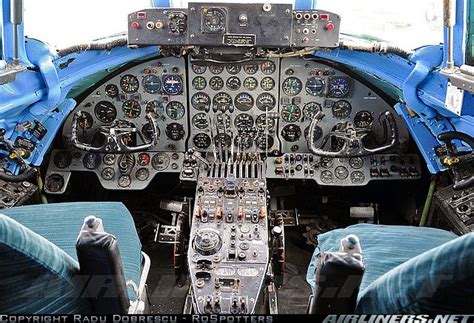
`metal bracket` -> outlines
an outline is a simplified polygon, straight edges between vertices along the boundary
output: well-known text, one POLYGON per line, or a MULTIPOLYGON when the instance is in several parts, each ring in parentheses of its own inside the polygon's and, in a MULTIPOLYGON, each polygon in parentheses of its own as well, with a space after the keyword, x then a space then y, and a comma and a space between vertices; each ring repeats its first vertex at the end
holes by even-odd
POLYGON ((461 116, 464 99, 464 89, 454 85, 450 82, 448 82, 448 84, 445 102, 445 108, 459 116, 461 116))

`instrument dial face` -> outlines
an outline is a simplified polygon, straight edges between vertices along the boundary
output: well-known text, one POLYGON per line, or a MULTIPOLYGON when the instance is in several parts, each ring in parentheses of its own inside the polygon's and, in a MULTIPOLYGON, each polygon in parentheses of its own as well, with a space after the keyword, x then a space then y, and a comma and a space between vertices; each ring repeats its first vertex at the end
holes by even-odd
POLYGON ((92 127, 93 123, 93 119, 91 115, 87 112, 83 111, 81 111, 81 115, 78 117, 77 122, 80 128, 85 129, 89 129, 92 127))
POLYGON ((185 131, 183 127, 183 125, 176 123, 171 123, 166 126, 165 134, 170 140, 177 141, 182 140, 185 134, 185 131))
POLYGON ((100 166, 101 162, 101 158, 98 154, 94 153, 86 153, 83 158, 83 164, 86 169, 92 170, 96 169, 100 166))
POLYGON ((249 136, 243 135, 239 135, 234 138, 234 145, 239 148, 238 149, 242 150, 246 150, 250 149, 253 145, 253 138, 249 136))
POLYGON ((140 181, 146 181, 149 177, 149 170, 145 168, 139 168, 136 172, 135 177, 140 181))
POLYGON ((256 145, 260 150, 265 151, 272 147, 274 143, 274 141, 273 137, 269 135, 267 136, 266 136, 263 135, 256 138, 256 145))
MULTIPOLYGON (((316 142, 321 139, 323 135, 323 131, 319 126, 315 126, 313 136, 313 142, 316 142)), ((310 126, 309 126, 305 129, 304 134, 306 139, 308 138, 309 130, 310 126)))
POLYGON ((275 86, 275 82, 273 78, 269 77, 265 77, 261 80, 260 84, 261 88, 265 91, 271 91, 275 86))
POLYGON ((173 120, 179 120, 184 117, 185 113, 185 109, 182 103, 181 103, 177 101, 172 101, 167 104, 166 109, 166 113, 169 118, 173 120))
POLYGON ((96 104, 96 105, 94 109, 95 116, 102 122, 107 123, 114 121, 117 116, 117 112, 115 107, 111 102, 105 101, 101 101, 96 104))
POLYGON ((114 84, 108 84, 105 88, 105 92, 108 97, 113 98, 117 97, 119 93, 119 91, 118 87, 114 84))
POLYGON ((282 88, 283 92, 288 96, 293 96, 297 95, 301 92, 302 88, 302 83, 298 78, 294 77, 289 77, 283 81, 282 88))
POLYGON ((219 111, 224 111, 230 109, 232 106, 232 97, 228 94, 224 92, 221 92, 216 94, 213 98, 213 107, 219 111))
POLYGON ((146 105, 146 113, 150 113, 161 114, 165 111, 164 110, 162 102, 155 100, 151 101, 149 101, 146 105))
POLYGON ((139 87, 139 83, 138 79, 134 75, 128 74, 127 74, 120 78, 120 86, 123 91, 127 93, 134 93, 138 91, 139 87))
POLYGON ((322 172, 320 176, 321 181, 326 184, 330 184, 334 181, 334 177, 331 171, 327 170, 326 170, 322 172))
POLYGON ((62 169, 68 168, 71 164, 72 162, 72 156, 70 152, 68 151, 59 151, 54 157, 54 165, 59 168, 62 169))
POLYGON ((344 180, 349 176, 349 172, 347 168, 343 166, 338 166, 335 170, 335 176, 340 180, 344 180))
POLYGON ((332 166, 334 162, 333 158, 328 157, 324 157, 322 158, 321 158, 320 162, 320 166, 324 168, 328 168, 332 167, 332 166))
POLYGON ((354 169, 359 169, 363 167, 364 162, 362 158, 359 157, 349 158, 349 165, 354 169))
POLYGON ((197 90, 202 90, 206 88, 207 84, 206 80, 205 78, 201 76, 198 76, 193 79, 192 84, 193 88, 197 90))
POLYGON ((187 28, 187 17, 184 13, 180 12, 176 13, 171 13, 168 17, 169 22, 168 26, 170 31, 175 34, 183 34, 186 32, 187 28))
POLYGON ((137 161, 138 165, 142 166, 146 166, 150 163, 151 159, 150 155, 147 153, 141 153, 138 155, 138 159, 137 161))
POLYGON ((198 75, 205 73, 207 69, 208 68, 204 65, 194 64, 192 64, 192 71, 196 74, 200 74, 198 75))
POLYGON ((224 32, 226 28, 226 13, 223 9, 219 8, 208 8, 205 12, 203 10, 202 26, 203 24, 204 29, 203 31, 207 33, 217 33, 224 32))
POLYGON ((288 122, 296 122, 300 119, 301 115, 301 110, 298 106, 294 105, 288 105, 283 107, 281 114, 283 121, 288 122))
POLYGON ((231 76, 233 77, 228 78, 226 82, 226 84, 227 88, 233 91, 234 91, 238 90, 241 86, 241 82, 239 78, 235 76, 231 76))
POLYGON ((246 74, 252 75, 256 73, 257 73, 259 67, 258 64, 245 64, 244 66, 244 70, 246 74))
POLYGON ((211 73, 216 75, 222 73, 224 69, 224 66, 222 65, 213 65, 209 67, 209 69, 211 73))
POLYGON ((319 103, 315 102, 308 102, 303 108, 303 114, 304 118, 308 120, 312 120, 316 115, 316 114, 322 110, 321 106, 319 103))
POLYGON ((305 88, 307 93, 313 96, 317 96, 321 94, 323 92, 325 84, 323 80, 323 79, 316 77, 311 77, 306 80, 305 88))
POLYGON ((208 111, 210 107, 211 102, 210 98, 206 93, 202 92, 198 92, 193 95, 191 99, 191 105, 196 109, 200 111, 208 111))
POLYGON ((227 72, 232 75, 236 75, 237 74, 241 71, 242 67, 241 65, 229 64, 231 65, 227 65, 226 68, 227 72))
POLYGON ((123 176, 120 176, 118 180, 118 185, 123 188, 129 187, 131 184, 131 177, 127 175, 123 176))
POLYGON ((336 77, 338 78, 334 78, 330 79, 329 84, 329 96, 332 97, 337 98, 341 98, 345 97, 349 94, 350 88, 350 82, 348 78, 342 77, 336 77))
POLYGON ((209 125, 209 121, 207 115, 204 113, 197 113, 197 114, 193 116, 192 121, 193 126, 198 129, 203 130, 201 129, 206 129, 209 125))
POLYGON ((153 168, 158 171, 162 171, 168 168, 170 164, 170 159, 168 155, 163 153, 157 153, 157 154, 153 156, 151 163, 153 168))
POLYGON ((244 88, 250 91, 255 90, 257 88, 258 84, 258 82, 256 78, 252 77, 246 77, 243 84, 244 88))
POLYGON ((116 155, 114 154, 106 154, 105 156, 104 154, 103 160, 104 164, 109 165, 113 165, 115 163, 116 159, 116 155))
POLYGON ((216 147, 219 148, 230 147, 232 143, 232 139, 231 139, 230 135, 222 133, 219 134, 214 137, 216 147))
POLYGON ((289 142, 293 142, 298 141, 302 134, 301 129, 299 126, 293 124, 289 124, 282 129, 281 134, 284 139, 289 142))
POLYGON ((270 111, 274 108, 276 104, 276 100, 274 96, 272 94, 268 93, 262 93, 257 97, 256 101, 256 105, 259 110, 264 111, 270 111))
POLYGON ((266 61, 262 63, 261 63, 260 67, 262 72, 267 75, 273 74, 275 72, 276 68, 276 66, 274 62, 272 61, 266 61))
POLYGON ((143 79, 143 87, 145 91, 146 92, 152 94, 158 93, 161 89, 162 84, 159 76, 152 74, 148 74, 150 75, 146 75, 143 79))
POLYGON ((340 101, 335 102, 332 108, 332 113, 335 118, 342 119, 349 117, 352 111, 352 107, 350 103, 348 101, 344 100, 340 100, 340 101))
POLYGON ((178 75, 167 75, 163 77, 163 88, 166 93, 170 95, 175 95, 181 93, 183 89, 183 85, 182 78, 178 75))
POLYGON ((355 171, 351 173, 350 178, 352 183, 355 184, 363 184, 365 181, 365 176, 363 172, 359 171, 355 171))
POLYGON ((212 90, 218 91, 219 90, 224 86, 224 82, 222 78, 218 76, 214 76, 209 80, 209 84, 212 90))
POLYGON ((133 100, 128 100, 123 103, 122 108, 123 113, 129 118, 134 119, 132 118, 136 118, 140 115, 141 111, 141 107, 139 103, 137 101, 133 100))
POLYGON ((230 129, 231 125, 231 119, 229 115, 222 113, 221 113, 217 115, 216 114, 215 119, 216 127, 221 130, 225 130, 230 129))
POLYGON ((372 114, 368 111, 361 111, 357 113, 354 118, 354 123, 356 127, 361 128, 370 128, 373 122, 373 118, 372 114))
POLYGON ((211 139, 208 134, 202 133, 197 133, 193 138, 193 142, 194 146, 200 149, 204 149, 208 148, 211 144, 211 139))
POLYGON ((247 111, 251 109, 253 107, 254 101, 253 97, 248 93, 244 92, 238 94, 235 98, 234 104, 237 109, 241 111, 247 111))
POLYGON ((266 114, 260 114, 257 118, 255 122, 256 126, 259 131, 265 131, 268 129, 269 132, 273 132, 275 128, 275 120, 271 118, 267 118, 266 114))
MULTIPOLYGON (((159 133, 155 134, 151 124, 150 123, 146 123, 142 128, 141 131, 144 137, 150 142, 156 138, 153 138, 157 135, 159 135, 159 133)), ((158 132, 160 131, 157 128, 158 132)))
POLYGON ((243 113, 241 114, 240 114, 235 118, 234 123, 235 126, 238 130, 243 132, 248 131, 253 127, 254 123, 253 117, 252 116, 248 114, 243 113))
POLYGON ((113 180, 115 176, 115 172, 113 168, 109 167, 107 167, 102 170, 101 175, 102 178, 107 181, 113 180))

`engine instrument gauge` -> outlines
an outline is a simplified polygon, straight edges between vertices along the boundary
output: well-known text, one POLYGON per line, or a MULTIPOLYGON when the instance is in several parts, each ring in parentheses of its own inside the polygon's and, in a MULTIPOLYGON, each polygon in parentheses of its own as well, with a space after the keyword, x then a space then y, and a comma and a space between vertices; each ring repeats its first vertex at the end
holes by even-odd
POLYGON ((294 124, 291 124, 287 125, 282 129, 281 134, 284 140, 289 142, 293 142, 298 141, 301 136, 302 132, 300 127, 294 124))
POLYGON ((297 95, 301 92, 302 88, 302 83, 298 78, 294 77, 290 77, 286 79, 285 79, 282 84, 282 89, 284 93, 288 96, 293 96, 297 95))
POLYGON ((137 162, 139 166, 146 166, 150 163, 151 159, 150 155, 147 153, 141 153, 138 155, 138 159, 137 162))
POLYGON ((273 74, 275 72, 276 68, 276 66, 274 62, 272 61, 266 61, 262 63, 261 63, 260 67, 262 72, 263 73, 267 75, 273 74))
POLYGON ((211 144, 211 139, 208 134, 202 133, 197 133, 193 138, 193 145, 199 149, 204 149, 208 148, 211 144))
POLYGON ((214 137, 215 144, 217 148, 219 148, 230 147, 232 143, 232 139, 231 139, 230 135, 224 133, 220 133, 214 137))
POLYGON ((158 136, 159 136, 159 129, 157 129, 158 133, 156 135, 150 123, 146 123, 145 126, 144 124, 141 131, 146 140, 148 140, 148 142, 152 142, 150 141, 154 140, 155 135, 158 136))
POLYGON ((178 34, 183 34, 186 32, 187 28, 187 17, 184 13, 180 12, 174 12, 176 13, 172 13, 168 16, 169 24, 168 22, 168 27, 171 32, 171 33, 178 34))
POLYGON ((218 91, 219 90, 224 86, 224 82, 222 78, 218 76, 214 76, 209 80, 209 84, 212 90, 218 91))
POLYGON ((231 64, 229 65, 227 65, 226 68, 227 72, 232 75, 236 75, 237 74, 241 71, 242 67, 241 65, 231 64))
POLYGON ((354 184, 363 184, 365 181, 365 176, 363 172, 359 171, 355 171, 351 173, 350 178, 351 182, 354 184))
POLYGON ((101 175, 102 178, 107 181, 113 180, 115 176, 115 172, 113 168, 109 167, 107 167, 102 170, 101 175))
POLYGON ((265 91, 271 91, 275 86, 275 81, 273 78, 269 77, 265 77, 261 80, 260 84, 261 88, 265 91))
POLYGON ((349 158, 349 165, 354 169, 359 169, 363 167, 364 162, 362 158, 359 157, 349 158))
POLYGON ((149 177, 149 170, 145 168, 140 168, 136 171, 135 176, 139 181, 146 181, 149 177))
POLYGON ((202 90, 206 88, 207 84, 207 82, 205 78, 201 76, 198 76, 193 79, 192 84, 193 88, 197 90, 202 90))
POLYGON ((72 161, 72 156, 70 152, 68 151, 59 151, 54 157, 54 165, 58 168, 63 169, 67 168, 71 165, 72 161))
POLYGON ((83 158, 83 164, 86 169, 93 170, 98 168, 99 167, 101 163, 101 159, 99 155, 95 153, 86 153, 83 158))
POLYGON ((361 128, 370 128, 373 122, 373 118, 372 114, 368 111, 361 111, 357 113, 354 118, 354 123, 356 127, 361 128))
POLYGON ((116 159, 116 155, 114 154, 106 154, 105 156, 104 154, 103 160, 104 164, 109 165, 113 165, 115 163, 116 159))
POLYGON ((216 75, 222 73, 224 69, 224 66, 222 65, 211 65, 209 68, 209 69, 211 73, 216 75))
POLYGON ((264 111, 270 111, 274 108, 276 104, 276 100, 274 96, 272 94, 268 93, 262 93, 257 97, 256 101, 256 105, 259 110, 264 111))
POLYGON ((139 103, 137 101, 133 100, 128 100, 123 103, 122 108, 123 113, 129 118, 134 119, 132 118, 136 118, 140 115, 141 111, 141 107, 139 103))
MULTIPOLYGON (((313 136, 313 142, 316 142, 322 138, 323 134, 323 130, 319 126, 315 126, 313 136)), ((310 129, 309 125, 304 131, 304 135, 306 139, 308 139, 309 131, 309 127, 310 129)))
POLYGON ((238 90, 241 86, 241 82, 239 78, 235 76, 231 76, 233 77, 228 78, 226 82, 226 84, 227 88, 233 91, 234 91, 238 90))
POLYGON ((258 84, 258 82, 256 78, 252 77, 247 77, 246 79, 245 77, 243 84, 244 88, 250 91, 254 90, 257 88, 258 84))
POLYGON ((248 93, 244 92, 243 92, 241 93, 240 93, 235 97, 234 104, 237 109, 241 111, 247 111, 251 109, 253 107, 254 101, 253 97, 248 93))
POLYGON ((123 175, 125 176, 120 176, 118 180, 118 185, 123 188, 126 188, 130 186, 131 184, 131 177, 127 175, 123 175))
POLYGON ((107 101, 101 101, 96 104, 96 105, 94 109, 94 113, 97 118, 101 121, 105 123, 109 123, 113 121, 114 121, 117 116, 117 112, 115 107, 111 102, 107 101))
POLYGON ((337 166, 335 170, 335 176, 340 180, 344 180, 349 176, 349 172, 347 168, 343 166, 337 166))
POLYGON ((163 153, 158 153, 154 155, 151 162, 153 168, 158 171, 162 171, 165 170, 169 167, 170 163, 170 158, 167 154, 163 153))
POLYGON ((164 113, 164 109, 163 104, 161 101, 154 100, 147 102, 145 109, 147 114, 148 113, 162 114, 164 113))
POLYGON ((119 93, 119 91, 118 87, 114 84, 108 84, 105 88, 105 92, 108 97, 113 98, 117 97, 119 93))
POLYGON ((267 118, 266 114, 261 114, 256 118, 255 122, 256 126, 259 131, 263 131, 263 132, 267 130, 270 132, 273 132, 275 128, 275 120, 271 118, 267 118))
POLYGON ((178 75, 167 75, 163 77, 163 88, 166 93, 170 95, 175 95, 181 93, 183 89, 183 85, 182 78, 178 75))
POLYGON ((333 158, 328 157, 324 157, 320 159, 320 166, 324 168, 331 168, 334 163, 334 162, 333 158))
POLYGON ((335 102, 332 107, 332 113, 335 118, 342 119, 349 117, 352 111, 352 107, 350 103, 348 101, 344 100, 340 100, 340 101, 335 102))
POLYGON ((191 105, 196 109, 200 111, 209 111, 210 106, 211 104, 211 100, 209 96, 206 93, 202 92, 198 92, 193 95, 191 99, 191 105))
POLYGON ((232 106, 232 98, 229 94, 224 92, 221 92, 216 94, 213 98, 213 106, 214 110, 218 111, 222 111, 231 110, 232 106))
POLYGON ((137 77, 133 75, 129 74, 125 74, 127 75, 122 76, 120 80, 120 86, 123 91, 127 93, 134 93, 138 91, 139 87, 139 82, 137 77))
POLYGON ((192 124, 195 128, 200 129, 200 130, 205 129, 209 126, 209 122, 208 117, 205 113, 198 113, 194 115, 192 119, 192 124))
POLYGON ((257 73, 259 67, 258 64, 245 64, 244 66, 244 70, 246 74, 252 75, 256 73, 257 73))
POLYGON ((244 132, 249 130, 253 127, 254 123, 254 120, 252 116, 248 114, 243 113, 241 114, 240 114, 235 118, 234 123, 235 126, 239 131, 244 132))
POLYGON ((253 138, 249 136, 245 135, 239 135, 234 138, 234 146, 238 147, 238 149, 242 150, 246 150, 250 149, 253 145, 253 138))
POLYGON ((143 86, 145 92, 152 94, 158 93, 161 89, 162 86, 161 81, 159 76, 153 74, 149 74, 144 77, 142 82, 143 86))
POLYGON ((317 96, 321 94, 323 92, 325 84, 324 83, 323 79, 316 77, 312 77, 308 78, 305 85, 305 89, 307 93, 313 96, 317 96))
POLYGON ((200 74, 198 75, 205 73, 207 69, 206 65, 192 64, 192 71, 196 74, 200 74))
POLYGON ((322 110, 321 106, 319 103, 315 102, 308 102, 303 108, 303 114, 304 118, 308 120, 312 120, 316 115, 316 114, 322 110))
POLYGON ((281 114, 283 121, 288 122, 296 122, 300 119, 301 115, 301 110, 298 106, 294 105, 288 105, 283 107, 281 114))
POLYGON ((345 97, 349 94, 350 88, 350 82, 348 78, 344 77, 337 77, 329 80, 329 96, 332 97, 337 98, 341 98, 345 97))
POLYGON ((185 135, 185 131, 183 127, 183 125, 176 123, 171 123, 166 126, 165 134, 170 140, 177 141, 183 139, 184 135, 185 135))
POLYGON ((331 171, 327 170, 323 170, 325 171, 321 172, 320 178, 323 183, 326 184, 330 184, 334 181, 334 177, 331 171))
POLYGON ((268 135, 268 136, 261 135, 256 138, 256 145, 260 150, 265 151, 266 151, 272 147, 274 143, 274 140, 272 136, 268 135))
POLYGON ((87 112, 83 111, 81 111, 81 113, 77 120, 77 124, 78 124, 80 128, 85 129, 89 129, 92 127, 93 123, 93 119, 91 115, 87 112))
POLYGON ((167 104, 166 109, 166 113, 169 118, 173 120, 179 120, 183 118, 185 114, 185 108, 182 103, 181 103, 177 101, 172 101, 167 104))
POLYGON ((203 32, 208 33, 220 33, 226 31, 226 13, 224 9, 220 8, 205 8, 207 9, 202 11, 202 20, 203 32))
POLYGON ((215 119, 216 127, 220 130, 225 130, 230 129, 231 125, 231 119, 229 115, 222 113, 215 115, 215 119))

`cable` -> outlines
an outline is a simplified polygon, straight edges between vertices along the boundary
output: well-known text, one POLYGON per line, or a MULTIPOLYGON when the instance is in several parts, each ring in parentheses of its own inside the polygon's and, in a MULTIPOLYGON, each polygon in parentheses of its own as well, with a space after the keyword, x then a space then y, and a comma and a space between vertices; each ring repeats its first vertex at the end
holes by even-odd
POLYGON ((73 53, 90 50, 103 50, 110 51, 112 48, 126 46, 127 44, 127 36, 120 35, 122 36, 106 42, 94 42, 74 45, 57 51, 59 57, 63 57, 73 53))
POLYGON ((431 205, 433 196, 436 186, 436 176, 433 176, 431 180, 431 181, 428 192, 425 202, 422 214, 419 225, 420 227, 424 227, 425 226, 428 215, 431 205))

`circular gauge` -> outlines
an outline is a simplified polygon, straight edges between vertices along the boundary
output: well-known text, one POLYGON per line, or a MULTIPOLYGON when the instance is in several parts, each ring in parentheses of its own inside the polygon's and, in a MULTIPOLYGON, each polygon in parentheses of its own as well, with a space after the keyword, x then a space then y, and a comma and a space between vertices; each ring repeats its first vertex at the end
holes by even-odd
POLYGON ((214 139, 216 147, 219 148, 230 147, 232 142, 230 135, 222 133, 221 133, 217 135, 216 135, 214 139))
POLYGON ((207 111, 209 110, 211 101, 209 96, 206 93, 202 92, 198 92, 193 95, 191 99, 191 105, 196 109, 202 111, 207 111))
POLYGON ((241 82, 239 78, 235 76, 231 76, 233 77, 228 78, 226 82, 226 84, 227 88, 234 91, 239 89, 241 85, 241 82))
POLYGON ((163 77, 163 88, 166 93, 170 95, 174 95, 179 94, 183 90, 183 86, 182 79, 179 75, 167 75, 163 77))
POLYGON ((121 77, 120 82, 120 86, 123 91, 127 93, 134 93, 138 91, 139 87, 139 83, 138 78, 133 75, 129 74, 128 74, 121 77))
POLYGON ((149 170, 145 168, 140 168, 136 171, 135 176, 139 181, 146 181, 149 177, 149 170))
POLYGON ((186 32, 187 28, 187 18, 185 14, 181 12, 176 12, 178 13, 171 13, 168 17, 169 22, 168 27, 171 32, 175 34, 183 34, 186 32))
POLYGON ((215 110, 222 111, 230 110, 232 106, 232 98, 229 94, 224 92, 221 92, 216 94, 213 98, 213 107, 215 110))
POLYGON ((285 79, 282 84, 282 89, 284 93, 288 96, 293 96, 297 95, 301 92, 302 88, 302 83, 298 78, 294 77, 290 77, 286 79, 285 79))
POLYGON ((142 82, 143 86, 145 92, 152 94, 158 93, 161 89, 162 84, 159 76, 153 74, 149 74, 144 77, 142 82))
POLYGON ((220 130, 225 130, 230 129, 231 125, 231 119, 229 115, 222 113, 219 114, 215 116, 215 121, 216 127, 220 130))
POLYGON ((273 74, 275 71, 276 70, 276 66, 274 62, 272 61, 266 61, 262 63, 261 62, 260 68, 262 72, 263 73, 267 75, 273 74))
POLYGON ((150 123, 146 123, 145 126, 144 124, 141 131, 143 135, 148 141, 148 143, 155 139, 155 136, 159 136, 159 129, 157 134, 154 133, 152 126, 150 123))
POLYGON ((198 76, 193 79, 192 84, 193 88, 197 90, 202 90, 206 88, 207 84, 206 80, 205 78, 201 76, 198 76))
POLYGON ((266 93, 262 93, 257 97, 256 101, 256 105, 259 110, 264 111, 270 111, 274 108, 276 104, 276 100, 274 96, 272 94, 266 93))
POLYGON ((194 64, 192 64, 192 71, 196 74, 200 74, 198 75, 205 73, 207 69, 208 68, 204 65, 194 64))
POLYGON ((196 128, 202 130, 202 129, 206 129, 209 125, 209 121, 207 115, 204 113, 199 113, 195 115, 194 115, 192 119, 192 125, 196 128))
POLYGON ((113 180, 115 176, 115 172, 113 168, 109 167, 107 167, 102 170, 101 175, 102 178, 107 181, 113 180))
POLYGON ((341 98, 345 97, 349 94, 350 88, 349 78, 339 77, 337 78, 334 78, 330 79, 329 84, 329 96, 332 97, 337 98, 341 98))
POLYGON ((281 114, 283 121, 288 122, 296 122, 300 119, 301 115, 301 110, 298 106, 294 105, 288 105, 283 107, 281 114))
POLYGON ((132 181, 131 182, 131 177, 127 175, 123 176, 120 176, 118 180, 118 185, 123 188, 129 187, 130 186, 132 181))
POLYGON ((96 104, 96 105, 94 109, 95 116, 102 122, 107 123, 114 121, 117 115, 117 112, 115 107, 111 102, 105 101, 101 101, 96 104))
POLYGON ((334 177, 331 171, 327 170, 323 170, 325 171, 321 172, 320 178, 323 183, 326 184, 331 184, 333 182, 334 178, 334 177))
POLYGON ((352 168, 357 169, 359 169, 363 167, 364 163, 363 159, 359 157, 349 158, 349 164, 352 168))
POLYGON ((320 104, 316 102, 308 102, 303 108, 303 114, 304 118, 310 120, 314 118, 318 112, 320 112, 322 109, 320 104))
POLYGON ((209 80, 209 84, 212 90, 218 91, 219 90, 224 86, 224 82, 222 78, 218 76, 214 76, 209 80))
POLYGON ((244 135, 239 135, 234 138, 234 146, 241 150, 246 150, 250 149, 253 145, 253 141, 252 137, 244 135))
POLYGON ((252 128, 254 124, 254 120, 252 116, 248 114, 242 113, 235 117, 234 124, 235 126, 238 130, 243 132, 248 130, 252 128))
POLYGON ((361 128, 370 128, 373 122, 373 118, 372 114, 368 111, 361 111, 357 113, 354 118, 354 123, 356 127, 361 128))
POLYGON ((108 84, 105 88, 105 92, 108 97, 113 98, 117 97, 119 93, 119 91, 118 87, 114 84, 108 84))
POLYGON ((301 136, 301 128, 298 126, 293 124, 289 124, 282 129, 281 134, 284 140, 289 142, 293 142, 298 141, 301 136))
POLYGON ((138 155, 138 159, 137 161, 138 165, 143 166, 147 166, 150 162, 151 159, 149 154, 147 153, 141 153, 138 155))
POLYGON ((104 154, 103 160, 104 164, 109 165, 113 165, 115 163, 116 159, 116 155, 114 154, 106 154, 105 156, 104 154))
POLYGON ((219 33, 225 31, 226 21, 226 13, 223 9, 219 8, 207 8, 207 10, 203 12, 202 24, 203 26, 204 32, 209 33, 219 33))
POLYGON ((269 136, 260 136, 256 138, 256 145, 260 150, 265 151, 272 147, 274 143, 274 140, 272 136, 268 135, 269 136))
POLYGON ((265 77, 261 80, 260 84, 261 88, 265 91, 271 91, 275 86, 275 82, 273 78, 269 77, 265 77))
POLYGON ((244 70, 246 74, 252 75, 256 73, 257 73, 259 67, 258 64, 245 64, 244 66, 244 70))
POLYGON ((309 78, 308 78, 305 85, 305 89, 307 93, 313 96, 317 96, 321 94, 323 92, 325 84, 323 80, 323 79, 316 77, 311 77, 309 78))
MULTIPOLYGON (((313 142, 315 142, 321 139, 323 135, 323 131, 319 126, 315 126, 313 136, 313 142)), ((310 126, 309 126, 305 129, 304 133, 306 140, 308 137, 308 135, 310 126)))
POLYGON ((194 146, 200 149, 204 149, 208 148, 211 144, 211 139, 209 136, 209 135, 202 133, 197 133, 193 138, 193 142, 194 146))
POLYGON ((340 100, 333 104, 332 109, 332 113, 335 118, 342 119, 349 117, 352 111, 352 107, 350 103, 349 102, 344 100, 340 100))
POLYGON ((251 91, 257 88, 258 82, 256 78, 252 77, 247 77, 246 79, 245 77, 243 84, 244 88, 250 91, 251 91))
POLYGON ((253 97, 248 93, 244 92, 243 92, 241 93, 240 93, 235 97, 234 104, 237 109, 241 111, 247 111, 251 109, 253 107, 254 101, 253 97))
POLYGON ((101 162, 101 159, 99 155, 94 153, 86 153, 83 158, 83 164, 86 169, 92 170, 96 169, 100 166, 101 162))
POLYGON ((335 170, 335 176, 340 180, 344 180, 349 176, 349 172, 347 168, 343 166, 338 166, 335 170))
POLYGON ((164 112, 164 108, 162 102, 155 100, 151 101, 149 101, 146 105, 146 113, 150 113, 161 114, 164 112))
POLYGON ((171 123, 166 126, 165 134, 170 140, 177 141, 183 139, 184 135, 185 135, 185 131, 182 125, 177 123, 171 123))
MULTIPOLYGON (((93 119, 91 115, 87 112, 83 111, 81 111, 81 113, 77 120, 77 124, 78 124, 80 128, 85 129, 89 129, 92 127, 93 123, 93 119)), ((104 102, 106 102, 105 100, 104 102)))
POLYGON ((132 118, 137 118, 140 114, 141 113, 141 109, 140 105, 137 101, 133 100, 128 100, 123 103, 122 108, 123 113, 129 118, 134 119, 132 118))
POLYGON ((224 69, 224 66, 222 65, 213 65, 209 67, 209 69, 211 73, 216 75, 222 73, 224 69))
POLYGON ((324 168, 328 168, 332 167, 332 166, 334 162, 333 158, 328 157, 324 157, 320 159, 320 166, 324 168))
POLYGON ((242 67, 241 65, 229 64, 231 65, 227 65, 226 68, 227 72, 232 75, 236 75, 237 74, 241 71, 242 67))
POLYGON ((275 125, 275 120, 271 118, 267 118, 266 114, 260 114, 257 118, 255 122, 256 126, 259 131, 265 131, 268 129, 269 133, 270 132, 274 131, 275 125))
POLYGON ((166 113, 169 118, 173 120, 179 120, 184 117, 185 111, 183 104, 177 101, 172 101, 167 104, 166 109, 166 113))
POLYGON ((363 172, 359 171, 355 171, 351 173, 350 178, 351 182, 354 184, 363 184, 365 181, 365 176, 363 172))
POLYGON ((67 151, 59 151, 54 157, 54 165, 58 168, 63 169, 67 168, 71 165, 72 161, 72 155, 67 151))
POLYGON ((48 191, 53 192, 53 193, 60 192, 61 190, 64 186, 64 178, 62 175, 56 174, 52 174, 46 178, 45 185, 48 191))
POLYGON ((153 168, 158 171, 162 171, 167 169, 169 167, 170 163, 170 158, 167 154, 163 153, 157 153, 157 154, 153 156, 151 163, 153 168))

